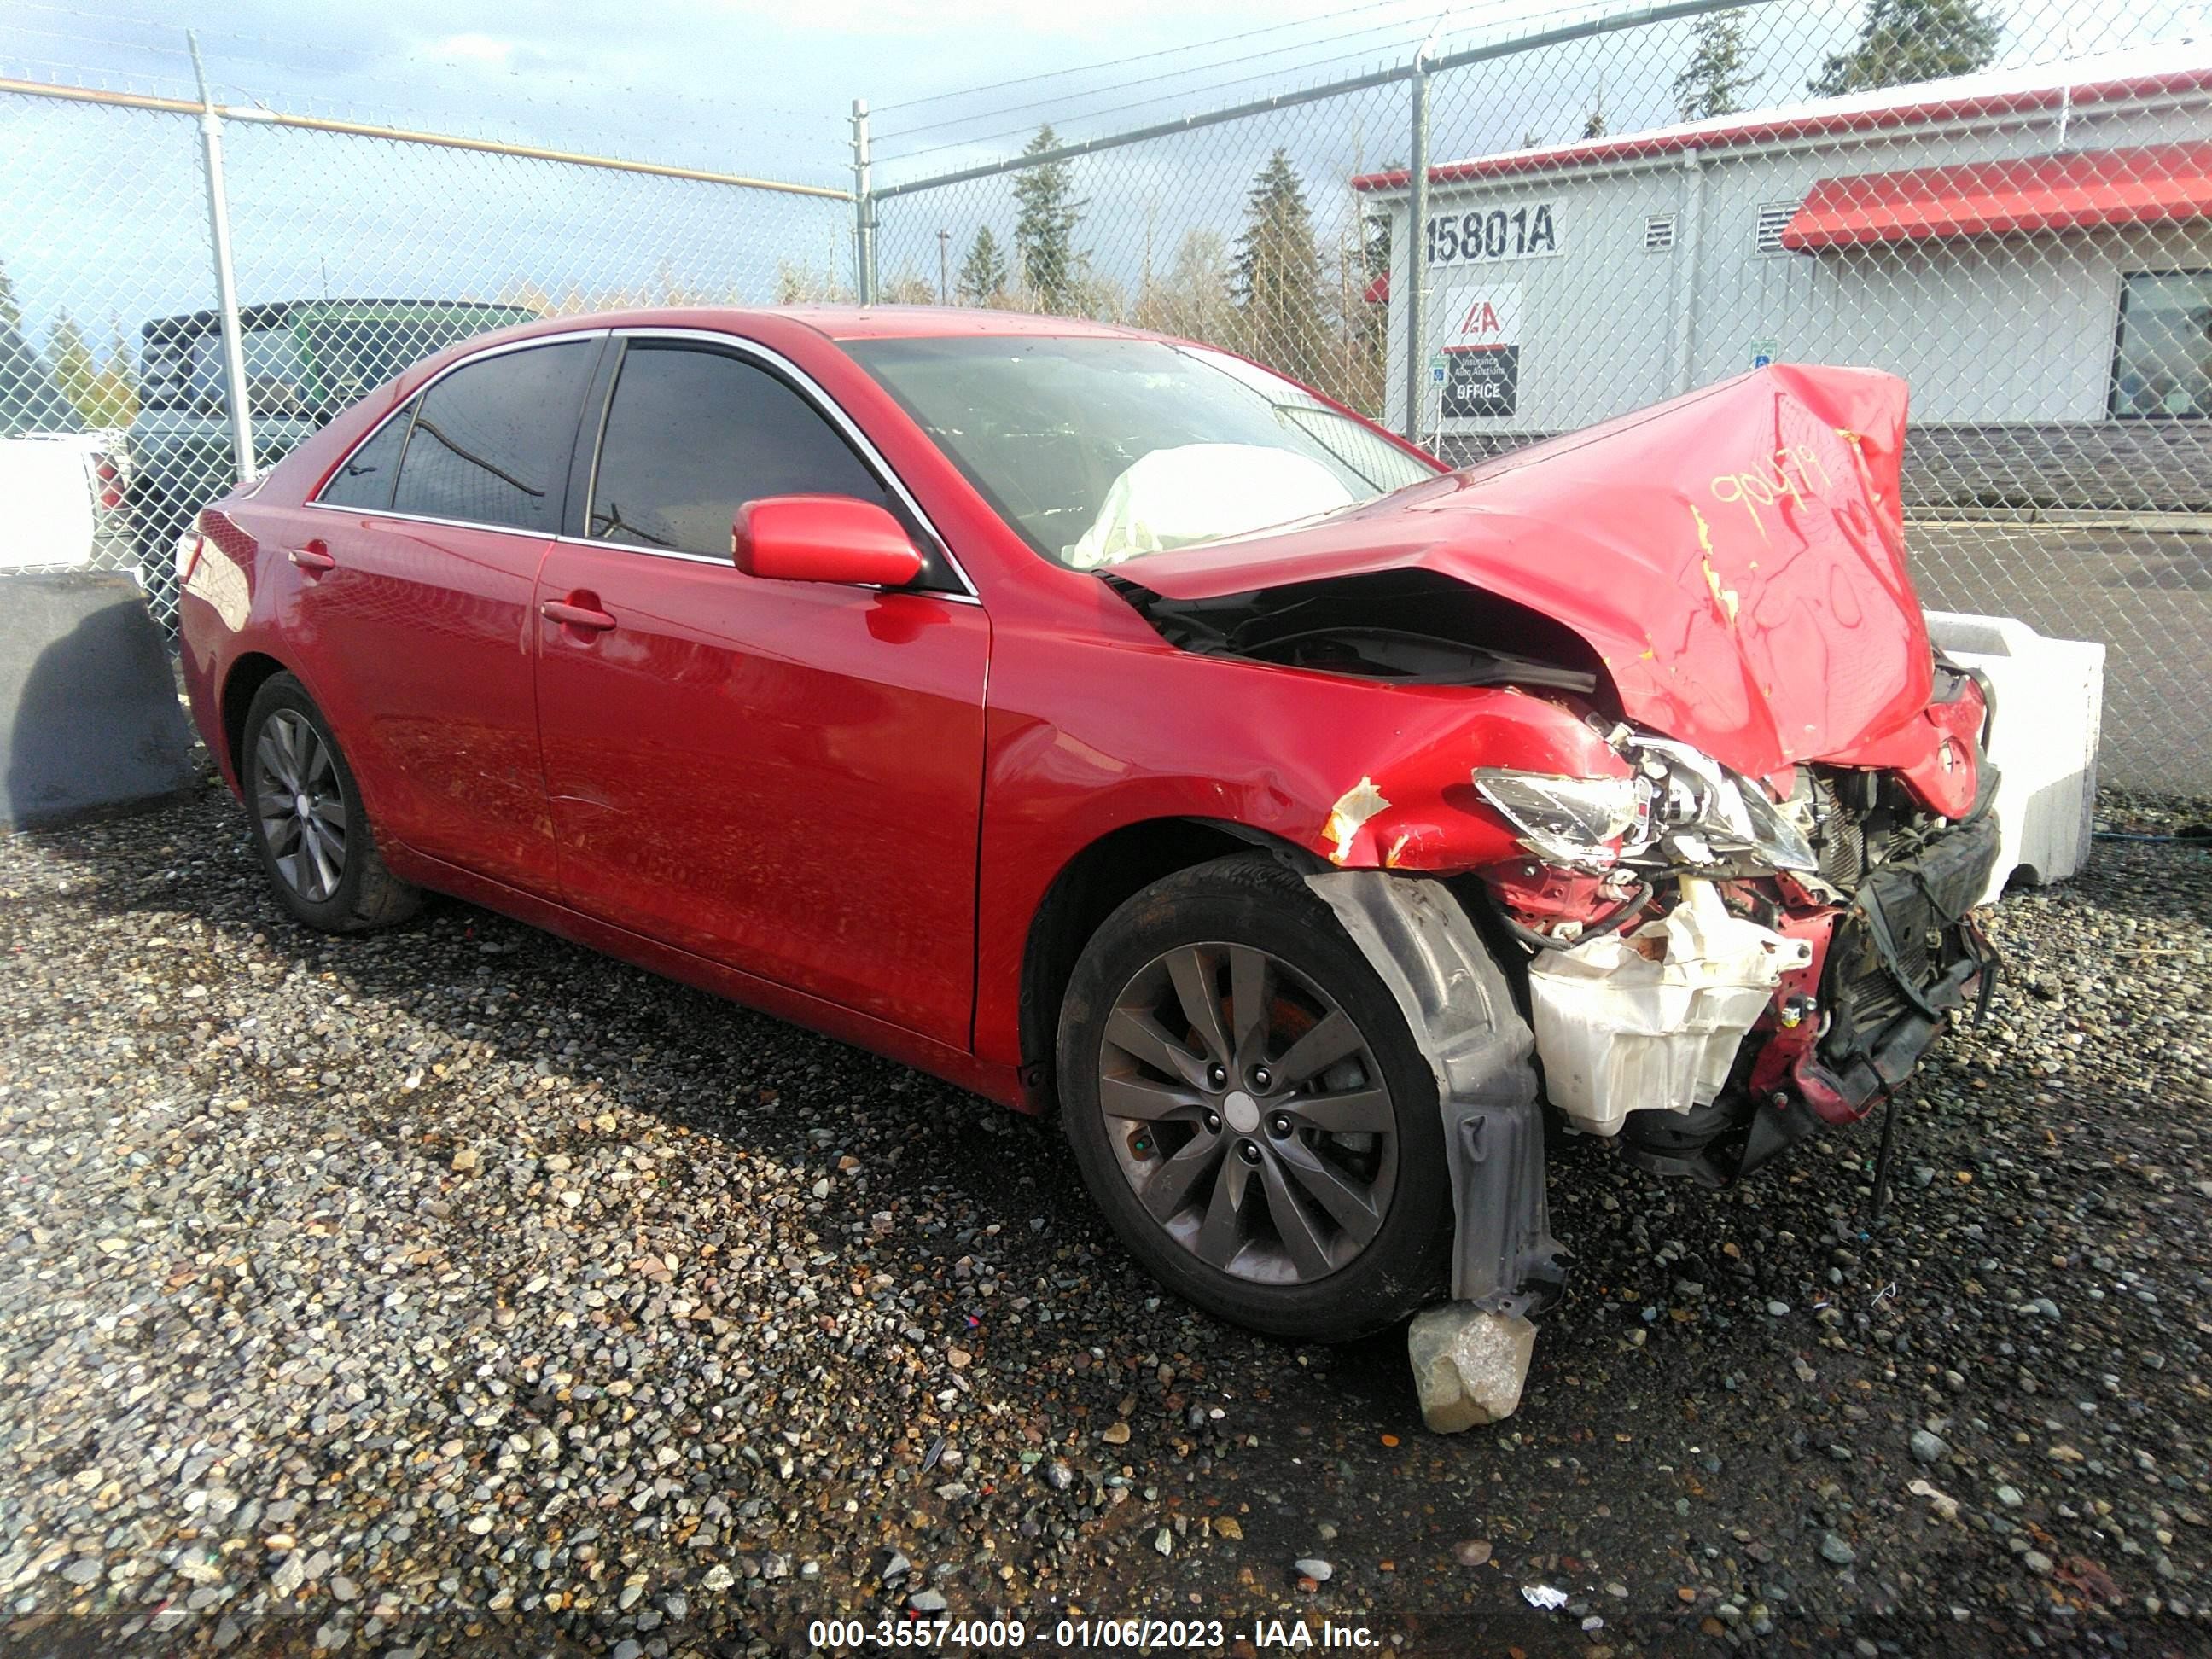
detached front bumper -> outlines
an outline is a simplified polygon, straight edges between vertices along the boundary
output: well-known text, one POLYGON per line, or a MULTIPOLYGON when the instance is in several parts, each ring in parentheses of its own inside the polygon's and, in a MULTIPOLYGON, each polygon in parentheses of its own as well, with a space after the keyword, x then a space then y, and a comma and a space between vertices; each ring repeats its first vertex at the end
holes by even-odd
POLYGON ((1838 1125, 1855 1121, 1909 1074, 1940 1034, 1950 1012, 1972 1001, 1985 1007, 2000 968, 2000 959, 1972 914, 1997 860, 2001 835, 1992 815, 1947 831, 1915 856, 1884 864, 1869 873, 1833 927, 1822 974, 1820 1002, 1827 1022, 1815 1044, 1796 1061, 1790 1075, 1804 1101, 1823 1121, 1838 1125))

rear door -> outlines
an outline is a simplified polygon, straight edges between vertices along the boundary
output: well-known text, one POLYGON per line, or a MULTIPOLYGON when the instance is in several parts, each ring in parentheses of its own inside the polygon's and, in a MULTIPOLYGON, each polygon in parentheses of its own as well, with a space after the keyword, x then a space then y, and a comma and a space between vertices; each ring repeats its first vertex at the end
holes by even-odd
POLYGON ((537 570, 561 521, 579 411, 603 336, 496 350, 447 371, 359 446, 300 517, 301 538, 289 551, 300 574, 297 624, 311 678, 383 829, 415 850, 537 894, 557 892, 557 859, 540 763, 532 674, 537 570))
POLYGON ((581 911, 963 1048, 969 1038, 975 864, 988 635, 985 616, 905 501, 819 392, 769 356, 698 340, 644 337, 625 342, 604 416, 587 504, 541 568, 538 600, 603 617, 603 627, 540 618, 538 696, 544 758, 567 900, 581 911), (904 517, 930 562, 915 589, 896 591, 747 577, 730 562, 730 521, 745 500, 793 493, 849 495, 885 504, 904 517))

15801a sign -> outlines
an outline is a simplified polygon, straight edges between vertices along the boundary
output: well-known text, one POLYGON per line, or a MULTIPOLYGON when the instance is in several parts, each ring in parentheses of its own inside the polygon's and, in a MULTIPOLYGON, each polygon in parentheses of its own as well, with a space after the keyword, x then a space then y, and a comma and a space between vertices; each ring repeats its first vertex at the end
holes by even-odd
POLYGON ((1426 253, 1430 264, 1482 263, 1558 255, 1562 252, 1551 204, 1539 204, 1512 208, 1473 209, 1460 214, 1432 216, 1426 224, 1426 253))

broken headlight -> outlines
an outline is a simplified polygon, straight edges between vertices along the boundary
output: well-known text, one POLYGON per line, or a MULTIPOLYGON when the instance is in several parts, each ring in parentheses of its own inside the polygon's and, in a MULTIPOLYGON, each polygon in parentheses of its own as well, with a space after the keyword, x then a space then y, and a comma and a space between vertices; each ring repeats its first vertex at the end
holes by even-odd
POLYGON ((1547 862, 1589 868, 1610 868, 1620 860, 1622 840, 1642 841, 1639 831, 1648 821, 1653 791, 1648 780, 1639 776, 1595 779, 1483 768, 1474 770, 1471 780, 1480 793, 1510 825, 1523 845, 1547 862))
POLYGON ((1507 821, 1523 846, 1547 862, 1584 870, 1694 868, 1765 872, 1817 870, 1817 861, 1802 830, 1759 787, 1686 744, 1641 735, 1623 726, 1611 735, 1613 745, 1635 770, 1626 778, 1588 778, 1477 768, 1471 779, 1482 797, 1507 821))
POLYGON ((1772 802, 1759 786, 1729 771, 1718 762, 1683 743, 1643 737, 1622 726, 1613 734, 1613 745, 1638 770, 1655 794, 1647 842, 1623 848, 1624 861, 1710 867, 1747 865, 1763 870, 1816 871, 1817 860, 1802 832, 1772 802))

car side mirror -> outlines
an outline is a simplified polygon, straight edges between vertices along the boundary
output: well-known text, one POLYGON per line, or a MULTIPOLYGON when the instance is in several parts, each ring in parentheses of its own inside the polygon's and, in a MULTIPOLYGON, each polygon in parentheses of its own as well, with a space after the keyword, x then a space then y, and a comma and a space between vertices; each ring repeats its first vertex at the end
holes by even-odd
POLYGON ((910 582, 922 569, 923 558, 898 520, 882 506, 846 496, 796 495, 755 499, 738 508, 732 529, 732 556, 738 569, 754 577, 898 588, 910 582))

